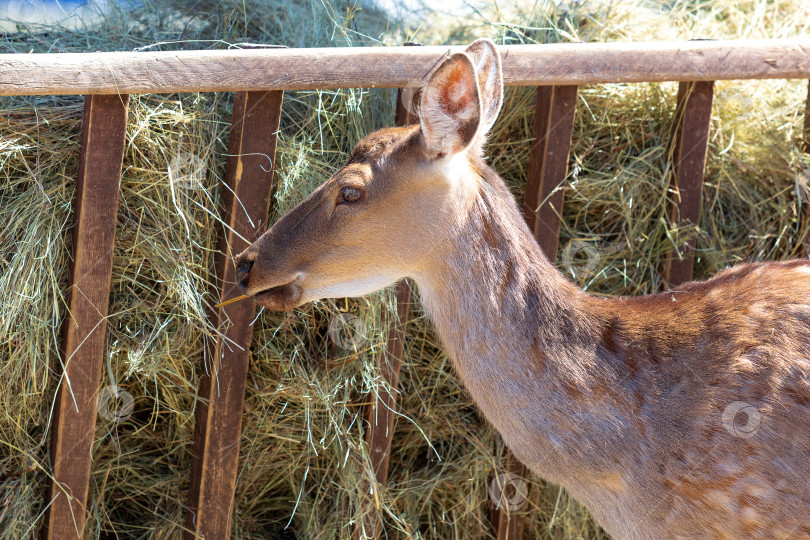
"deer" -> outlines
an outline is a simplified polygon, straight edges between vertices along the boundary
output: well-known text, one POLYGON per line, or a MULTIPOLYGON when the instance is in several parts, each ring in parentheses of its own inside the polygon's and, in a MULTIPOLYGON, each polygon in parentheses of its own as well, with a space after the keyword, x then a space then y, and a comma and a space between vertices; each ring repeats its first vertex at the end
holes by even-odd
POLYGON ((500 56, 492 40, 481 39, 437 63, 422 89, 416 125, 378 130, 360 139, 345 165, 235 258, 236 279, 244 292, 267 310, 290 310, 319 299, 366 296, 408 277, 416 284, 424 307, 467 392, 516 457, 539 477, 561 486, 589 510, 602 529, 616 539, 810 539, 810 260, 739 264, 705 281, 688 283, 657 294, 632 297, 594 297, 567 279, 539 248, 506 184, 483 158, 484 145, 503 103, 503 77, 500 56))

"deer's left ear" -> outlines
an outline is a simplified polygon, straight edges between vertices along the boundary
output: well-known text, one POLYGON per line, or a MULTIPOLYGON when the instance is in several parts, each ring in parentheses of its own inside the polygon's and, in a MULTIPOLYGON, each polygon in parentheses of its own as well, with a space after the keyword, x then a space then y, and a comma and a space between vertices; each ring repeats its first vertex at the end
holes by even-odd
POLYGON ((465 151, 473 142, 479 131, 481 116, 481 103, 476 72, 470 57, 464 53, 456 53, 449 57, 432 73, 428 82, 422 92, 420 104, 420 120, 425 148, 435 158, 444 158, 465 151))
POLYGON ((503 79, 500 55, 493 41, 486 39, 480 39, 473 42, 465 51, 472 61, 475 69, 479 84, 479 88, 482 104, 482 111, 481 120, 474 146, 480 152, 488 132, 496 120, 503 101, 503 79))

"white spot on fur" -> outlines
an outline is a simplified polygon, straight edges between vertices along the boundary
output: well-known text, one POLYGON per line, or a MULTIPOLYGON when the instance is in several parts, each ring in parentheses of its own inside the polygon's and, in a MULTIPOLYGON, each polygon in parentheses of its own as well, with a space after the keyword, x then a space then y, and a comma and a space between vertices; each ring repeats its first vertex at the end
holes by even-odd
POLYGON ((471 177, 471 174, 469 161, 464 154, 455 154, 442 159, 437 162, 443 175, 451 182, 455 183, 456 182, 463 178, 471 177))
POLYGON ((750 306, 748 310, 749 314, 753 316, 757 316, 765 318, 770 317, 772 313, 772 305, 768 302, 759 302, 750 306))
POLYGON ((709 502, 716 506, 729 510, 733 510, 735 506, 726 492, 714 489, 707 493, 709 502))
POLYGON ((744 524, 746 522, 751 523, 757 523, 761 520, 759 512, 755 509, 747 506, 742 509, 741 514, 741 519, 744 524))

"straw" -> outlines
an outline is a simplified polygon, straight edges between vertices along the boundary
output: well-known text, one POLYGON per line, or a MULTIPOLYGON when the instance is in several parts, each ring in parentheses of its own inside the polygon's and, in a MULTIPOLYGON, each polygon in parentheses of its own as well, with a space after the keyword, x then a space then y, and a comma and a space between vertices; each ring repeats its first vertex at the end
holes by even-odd
POLYGON ((240 301, 250 297, 249 295, 242 295, 237 297, 236 297, 220 303, 215 305, 215 308, 220 308, 240 301))

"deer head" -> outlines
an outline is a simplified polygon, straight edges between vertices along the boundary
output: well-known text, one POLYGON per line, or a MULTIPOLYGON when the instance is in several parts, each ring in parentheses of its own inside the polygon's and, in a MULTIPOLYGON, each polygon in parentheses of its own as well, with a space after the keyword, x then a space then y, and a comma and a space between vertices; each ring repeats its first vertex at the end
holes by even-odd
POLYGON ((447 57, 431 74, 420 98, 420 123, 410 127, 382 129, 367 136, 356 145, 346 165, 311 194, 236 258, 237 280, 246 293, 267 309, 288 310, 316 299, 361 296, 391 285, 400 279, 428 272, 437 247, 452 241, 453 233, 463 225, 467 210, 474 200, 479 176, 472 173, 471 157, 480 156, 485 136, 497 117, 502 102, 503 88, 500 58, 493 42, 479 39, 462 52, 447 57))

